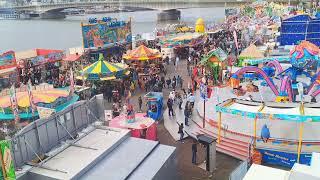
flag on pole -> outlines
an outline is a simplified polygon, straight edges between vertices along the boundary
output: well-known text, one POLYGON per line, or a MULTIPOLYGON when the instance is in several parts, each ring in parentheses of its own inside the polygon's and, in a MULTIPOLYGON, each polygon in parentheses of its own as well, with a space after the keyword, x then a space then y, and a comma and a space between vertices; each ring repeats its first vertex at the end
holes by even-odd
POLYGON ((70 70, 70 94, 73 94, 74 92, 74 76, 72 68, 70 70))
POLYGON ((29 79, 27 86, 28 95, 29 97, 30 107, 32 111, 32 117, 34 117, 35 113, 35 107, 36 109, 34 102, 33 104, 33 100, 32 87, 31 80, 29 79))
POLYGON ((238 44, 237 38, 237 34, 236 31, 233 31, 234 42, 237 49, 239 49, 238 44))
POLYGON ((13 84, 9 91, 11 105, 12 111, 14 115, 15 123, 16 124, 18 123, 20 119, 19 114, 17 99, 16 94, 15 85, 13 84))

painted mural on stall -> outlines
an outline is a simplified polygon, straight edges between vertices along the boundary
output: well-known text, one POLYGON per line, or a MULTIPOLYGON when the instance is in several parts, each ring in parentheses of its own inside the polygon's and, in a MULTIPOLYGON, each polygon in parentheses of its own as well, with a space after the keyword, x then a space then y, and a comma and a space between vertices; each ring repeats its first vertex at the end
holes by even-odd
POLYGON ((0 54, 0 69, 4 69, 14 67, 16 66, 16 62, 15 53, 14 51, 9 51, 5 53, 4 52, 1 56, 0 54))
POLYGON ((107 22, 99 21, 97 23, 91 24, 82 25, 83 44, 84 48, 89 48, 93 49, 105 47, 112 45, 116 43, 130 43, 132 38, 131 29, 131 21, 126 22, 122 21, 107 22))

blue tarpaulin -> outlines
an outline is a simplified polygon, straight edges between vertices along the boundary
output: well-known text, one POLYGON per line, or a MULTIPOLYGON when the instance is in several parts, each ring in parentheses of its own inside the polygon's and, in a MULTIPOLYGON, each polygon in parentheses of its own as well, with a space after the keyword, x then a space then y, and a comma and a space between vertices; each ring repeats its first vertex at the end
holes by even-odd
POLYGON ((295 45, 299 43, 299 41, 306 40, 311 42, 317 45, 318 46, 320 46, 320 19, 314 18, 312 18, 308 15, 299 15, 283 20, 281 25, 280 38, 279 36, 280 45, 295 45))

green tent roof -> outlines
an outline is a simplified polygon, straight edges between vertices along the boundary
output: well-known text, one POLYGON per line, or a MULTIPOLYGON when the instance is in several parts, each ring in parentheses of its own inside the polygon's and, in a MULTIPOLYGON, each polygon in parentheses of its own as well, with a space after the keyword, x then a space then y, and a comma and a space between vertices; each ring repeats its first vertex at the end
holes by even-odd
POLYGON ((206 56, 201 59, 200 63, 203 64, 207 63, 209 59, 213 57, 214 56, 216 56, 219 61, 221 62, 226 60, 227 58, 227 54, 220 48, 216 48, 218 49, 212 50, 208 53, 207 54, 206 56))

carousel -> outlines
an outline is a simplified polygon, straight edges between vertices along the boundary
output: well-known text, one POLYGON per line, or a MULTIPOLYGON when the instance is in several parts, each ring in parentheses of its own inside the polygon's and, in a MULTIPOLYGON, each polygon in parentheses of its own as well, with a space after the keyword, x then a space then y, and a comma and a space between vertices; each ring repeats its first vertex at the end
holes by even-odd
POLYGON ((104 60, 103 54, 99 54, 99 60, 92 64, 86 67, 81 71, 80 72, 81 76, 77 76, 77 79, 83 80, 98 81, 104 81, 111 80, 122 77, 122 75, 126 74, 126 75, 130 73, 127 70, 127 65, 119 63, 115 64, 104 60))
POLYGON ((128 76, 130 73, 128 66, 128 65, 120 63, 111 63, 107 61, 104 60, 103 54, 99 54, 99 60, 94 63, 86 67, 82 70, 81 70, 76 78, 78 81, 82 81, 82 86, 76 86, 76 92, 84 99, 89 96, 92 91, 94 95, 96 88, 96 86, 104 85, 108 85, 109 87, 112 83, 114 85, 121 81, 124 76, 128 76), (93 87, 89 87, 88 82, 92 83, 93 87))
MULTIPOLYGON (((125 55, 124 53, 123 58, 132 70, 133 69, 137 74, 137 78, 139 79, 140 83, 145 81, 143 80, 149 76, 155 76, 165 71, 165 65, 163 64, 162 57, 161 53, 156 49, 152 49, 147 47, 143 45, 140 45, 139 47, 135 49, 130 51, 129 49, 125 55)), ((142 85, 144 87, 144 83, 141 83, 142 85)))

